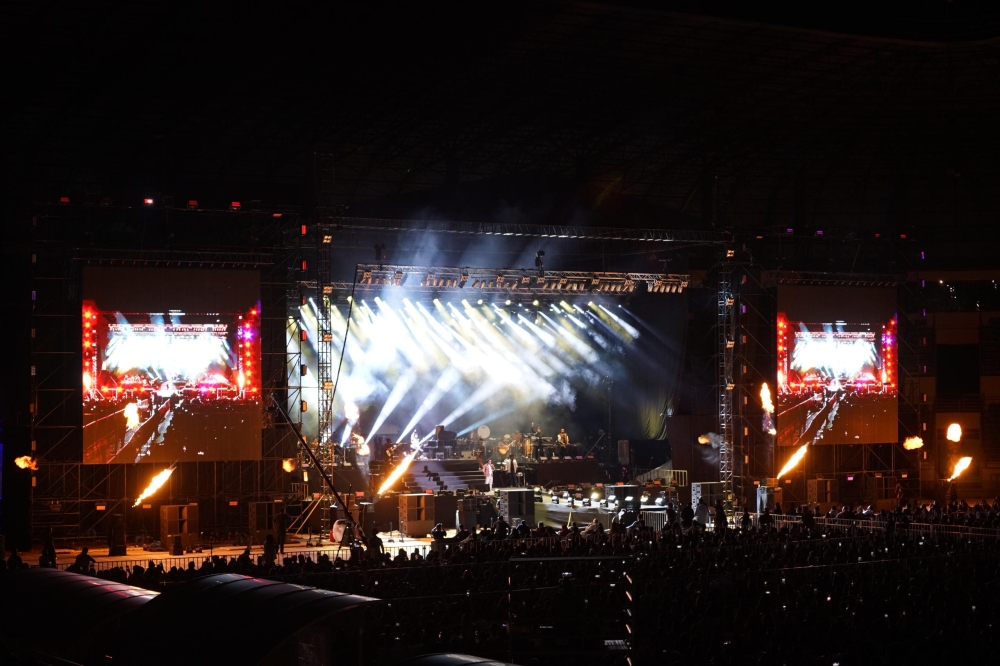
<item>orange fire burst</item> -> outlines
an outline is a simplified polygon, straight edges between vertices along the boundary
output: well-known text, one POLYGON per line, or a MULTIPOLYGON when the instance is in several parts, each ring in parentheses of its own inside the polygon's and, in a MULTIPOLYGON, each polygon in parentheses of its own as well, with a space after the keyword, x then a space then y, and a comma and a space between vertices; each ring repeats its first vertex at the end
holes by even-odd
POLYGON ((947 427, 946 437, 948 440, 956 443, 961 441, 962 435, 962 429, 960 424, 956 423, 952 423, 947 427))
POLYGON ((27 469, 37 471, 38 468, 37 461, 30 456, 20 456, 15 459, 15 463, 19 468, 23 469, 27 469))
POLYGON ((761 385, 760 396, 762 407, 765 412, 772 413, 774 412, 774 407, 769 388, 766 382, 761 385))
POLYGON ((955 464, 952 475, 947 481, 951 481, 955 479, 970 466, 972 459, 971 457, 963 457, 955 464))
POLYGON ((417 449, 408 454, 396 467, 379 489, 377 494, 381 495, 391 488, 395 483, 406 471, 418 453, 419 449, 417 449))
POLYGON ((126 428, 131 430, 137 428, 140 424, 140 419, 138 405, 135 403, 130 403, 125 406, 123 413, 126 420, 126 428))
POLYGON ((777 475, 776 478, 780 478, 794 468, 802 459, 805 455, 808 447, 808 443, 799 448, 788 461, 777 475))
POLYGON ((136 507, 140 505, 142 501, 151 496, 169 479, 174 470, 173 468, 167 468, 154 476, 150 483, 136 500, 133 506, 136 507))
POLYGON ((914 436, 906 438, 903 444, 904 449, 909 450, 915 450, 923 447, 924 443, 922 438, 914 436))
POLYGON ((294 459, 289 458, 287 459, 283 459, 282 464, 282 469, 286 472, 290 473, 294 471, 296 467, 294 459))

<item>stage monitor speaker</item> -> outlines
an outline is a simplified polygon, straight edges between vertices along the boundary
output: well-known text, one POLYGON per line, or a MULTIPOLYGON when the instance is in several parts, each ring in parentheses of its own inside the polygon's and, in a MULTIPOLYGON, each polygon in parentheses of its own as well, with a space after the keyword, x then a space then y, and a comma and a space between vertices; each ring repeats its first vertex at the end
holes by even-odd
POLYGON ((625 484, 621 485, 606 486, 605 490, 607 499, 616 498, 618 509, 625 509, 638 510, 640 506, 640 494, 638 485, 632 484, 625 484))
POLYGON ((533 489, 505 489, 500 491, 499 513, 511 526, 515 525, 515 521, 523 519, 530 524, 534 523, 535 510, 534 495, 533 489))
POLYGON ((620 464, 625 465, 630 465, 630 445, 629 440, 619 440, 617 444, 618 448, 618 459, 620 464))
POLYGON ((766 507, 767 510, 773 509, 773 486, 758 485, 757 489, 756 513, 762 513, 766 507))
POLYGON ((268 535, 274 536, 273 524, 274 510, 274 502, 251 502, 249 505, 249 534, 251 539, 251 543, 264 543, 268 535))
POLYGON ((164 547, 173 548, 178 536, 180 539, 181 549, 192 550, 198 542, 199 529, 198 504, 187 504, 185 505, 160 505, 160 542, 164 547))
POLYGON ((421 494, 399 494, 399 530, 405 537, 420 538, 427 536, 435 524, 435 495, 423 493, 421 494))
POLYGON ((725 502, 724 491, 725 484, 721 482, 698 482, 691 483, 692 503, 692 507, 696 506, 701 498, 705 499, 706 503, 709 507, 713 507, 719 501, 725 502))
POLYGON ((479 523, 479 517, 478 498, 474 496, 463 497, 459 501, 459 514, 458 519, 459 523, 463 525, 472 532, 479 523))
POLYGON ((834 503, 838 502, 837 480, 833 479, 811 479, 807 481, 807 500, 810 505, 821 504, 834 503))
POLYGON ((121 557, 127 555, 124 514, 113 514, 109 516, 108 536, 109 550, 109 556, 121 557))

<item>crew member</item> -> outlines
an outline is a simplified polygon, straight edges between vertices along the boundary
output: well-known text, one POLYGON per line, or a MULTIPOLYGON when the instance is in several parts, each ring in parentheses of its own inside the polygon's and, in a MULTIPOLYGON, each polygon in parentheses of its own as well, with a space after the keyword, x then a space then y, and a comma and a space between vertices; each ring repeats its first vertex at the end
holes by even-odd
POLYGON ((279 553, 284 554, 284 550, 287 530, 291 522, 291 517, 285 511, 283 506, 279 506, 273 516, 272 525, 275 534, 276 546, 279 553))

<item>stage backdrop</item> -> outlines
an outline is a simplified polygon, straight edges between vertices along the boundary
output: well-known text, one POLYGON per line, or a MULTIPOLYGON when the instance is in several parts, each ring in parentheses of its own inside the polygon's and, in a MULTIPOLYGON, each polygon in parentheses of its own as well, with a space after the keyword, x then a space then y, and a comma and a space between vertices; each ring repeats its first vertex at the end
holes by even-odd
MULTIPOLYGON (((360 297, 352 303, 340 296, 330 308, 336 365, 340 370, 333 426, 322 439, 344 444, 352 432, 366 439, 380 434, 413 441, 427 438, 439 424, 463 438, 487 424, 493 437, 516 436, 540 428, 544 436, 555 437, 563 428, 582 454, 596 446, 616 446, 605 431, 611 401, 614 439, 666 439, 666 419, 673 414, 677 381, 684 345, 686 294, 636 294, 629 300, 593 294, 567 294, 540 300, 491 298, 474 292, 447 294, 430 301, 409 292, 404 284, 360 297), (349 315, 351 332, 343 345, 349 315), (345 350, 343 365, 339 364, 341 348, 345 350)), ((315 408, 300 412, 295 400, 300 394, 309 406, 317 404, 316 355, 316 302, 311 299, 300 309, 289 335, 290 410, 302 417, 307 437, 319 437, 315 408), (305 376, 295 371, 302 358, 309 368, 305 376)))
POLYGON ((867 444, 895 442, 898 437, 897 411, 898 389, 896 296, 895 289, 840 287, 813 287, 781 286, 778 292, 777 349, 777 439, 779 446, 800 446, 804 444, 867 444))
POLYGON ((86 267, 83 276, 81 337, 84 464, 258 459, 261 455, 260 334, 259 276, 258 272, 184 269, 86 267))

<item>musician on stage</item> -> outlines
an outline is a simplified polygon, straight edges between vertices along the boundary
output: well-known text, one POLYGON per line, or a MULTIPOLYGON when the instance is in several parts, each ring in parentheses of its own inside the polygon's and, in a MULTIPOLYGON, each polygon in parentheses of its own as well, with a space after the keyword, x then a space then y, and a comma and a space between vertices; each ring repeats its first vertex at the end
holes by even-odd
POLYGON ((508 486, 517 486, 517 462, 512 452, 506 461, 504 461, 504 469, 508 486))
POLYGON ((558 434, 556 440, 556 451, 557 457, 561 458, 569 453, 570 441, 569 436, 563 427, 558 434))
POLYGON ((486 462, 483 466, 482 470, 484 474, 485 480, 485 484, 487 485, 489 493, 492 493, 493 478, 494 468, 491 461, 488 458, 486 462))

